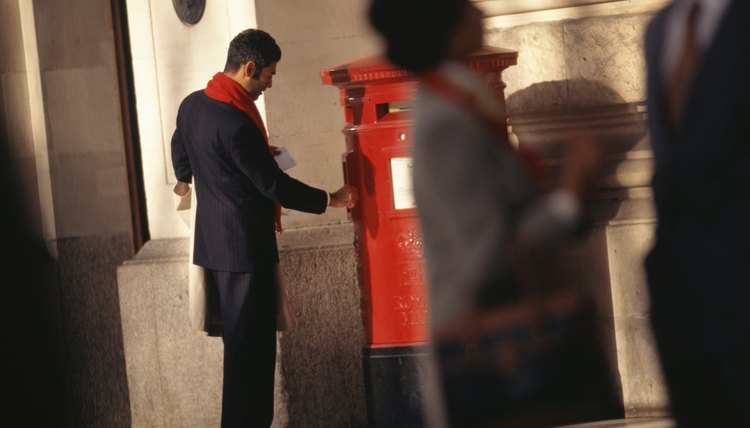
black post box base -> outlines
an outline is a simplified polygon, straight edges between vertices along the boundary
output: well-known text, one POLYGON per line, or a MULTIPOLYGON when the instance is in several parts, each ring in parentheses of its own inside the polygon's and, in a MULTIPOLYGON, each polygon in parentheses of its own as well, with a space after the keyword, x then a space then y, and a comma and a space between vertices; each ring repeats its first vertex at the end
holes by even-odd
POLYGON ((369 428, 423 428, 425 420, 419 376, 426 363, 427 355, 427 346, 372 347, 363 347, 363 363, 369 428))

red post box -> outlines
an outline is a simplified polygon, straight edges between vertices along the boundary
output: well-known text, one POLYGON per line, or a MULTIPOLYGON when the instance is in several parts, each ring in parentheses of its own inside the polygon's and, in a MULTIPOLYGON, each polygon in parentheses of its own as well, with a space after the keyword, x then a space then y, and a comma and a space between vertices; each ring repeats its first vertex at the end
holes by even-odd
MULTIPOLYGON (((409 72, 391 65, 378 55, 349 62, 321 71, 322 83, 339 87, 341 105, 345 108, 345 128, 346 150, 342 157, 345 182, 359 188, 359 203, 350 213, 354 224, 362 314, 366 342, 363 348, 363 359, 368 415, 371 426, 397 427, 423 426, 423 417, 417 375, 428 341, 428 298, 422 259, 422 243, 411 186, 410 134, 411 130, 410 112, 416 89, 416 80, 409 72)), ((486 74, 489 89, 504 102, 502 70, 516 63, 517 52, 486 47, 471 58, 469 66, 486 74)))

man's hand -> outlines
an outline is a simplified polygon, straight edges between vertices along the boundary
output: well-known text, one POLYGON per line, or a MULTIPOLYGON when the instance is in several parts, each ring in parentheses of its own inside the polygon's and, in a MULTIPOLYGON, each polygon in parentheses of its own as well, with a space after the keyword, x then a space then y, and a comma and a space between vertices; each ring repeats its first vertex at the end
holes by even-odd
POLYGON ((350 185, 345 185, 335 192, 330 194, 329 206, 338 208, 345 207, 350 209, 354 207, 358 201, 357 189, 350 185))

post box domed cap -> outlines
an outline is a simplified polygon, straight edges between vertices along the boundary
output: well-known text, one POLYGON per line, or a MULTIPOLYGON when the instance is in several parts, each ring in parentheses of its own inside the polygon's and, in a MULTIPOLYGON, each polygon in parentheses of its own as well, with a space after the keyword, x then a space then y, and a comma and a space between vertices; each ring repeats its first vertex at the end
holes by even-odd
POLYGON ((369 19, 372 26, 382 37, 385 43, 385 55, 393 64, 417 73, 436 67, 444 58, 448 50, 448 43, 453 33, 457 28, 467 10, 469 0, 371 0, 369 11, 369 19))

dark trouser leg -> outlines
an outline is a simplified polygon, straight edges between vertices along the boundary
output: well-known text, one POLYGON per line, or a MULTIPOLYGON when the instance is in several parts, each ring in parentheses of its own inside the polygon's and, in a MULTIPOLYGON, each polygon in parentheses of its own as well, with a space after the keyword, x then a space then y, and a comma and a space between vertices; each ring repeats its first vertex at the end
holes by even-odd
POLYGON ((246 273, 210 272, 215 278, 219 293, 223 328, 224 354, 224 370, 222 412, 222 428, 269 427, 273 419, 274 403, 274 381, 276 354, 276 298, 273 268, 271 267, 268 272, 246 273))
POLYGON ((703 428, 707 427, 724 428, 750 428, 750 373, 750 348, 744 348, 736 351, 702 353, 662 351, 662 357, 664 372, 668 387, 673 415, 678 428, 703 428))

